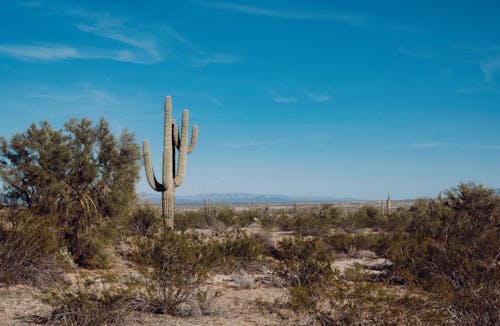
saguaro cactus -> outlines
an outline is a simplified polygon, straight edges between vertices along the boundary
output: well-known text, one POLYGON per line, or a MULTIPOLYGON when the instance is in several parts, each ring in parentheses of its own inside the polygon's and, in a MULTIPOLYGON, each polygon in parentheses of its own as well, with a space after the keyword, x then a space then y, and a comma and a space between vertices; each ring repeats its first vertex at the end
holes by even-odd
POLYGON ((187 155, 191 153, 195 148, 198 136, 198 127, 196 124, 192 130, 191 140, 188 147, 189 111, 185 109, 182 115, 182 124, 180 134, 176 121, 172 119, 172 109, 171 96, 166 96, 164 104, 164 138, 162 183, 158 182, 154 174, 151 159, 148 140, 144 140, 143 147, 144 160, 147 179, 149 184, 154 190, 162 193, 162 214, 164 231, 167 227, 174 228, 174 222, 175 194, 175 188, 181 185, 185 176, 187 155), (176 168, 176 148, 178 152, 178 163, 176 168))

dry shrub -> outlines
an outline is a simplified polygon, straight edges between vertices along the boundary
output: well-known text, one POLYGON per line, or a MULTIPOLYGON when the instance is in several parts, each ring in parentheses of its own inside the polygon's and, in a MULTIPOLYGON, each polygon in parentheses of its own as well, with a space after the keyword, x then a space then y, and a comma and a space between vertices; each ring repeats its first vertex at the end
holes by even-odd
POLYGON ((48 225, 33 221, 26 224, 20 225, 14 229, 6 229, 0 226, 0 283, 8 285, 23 284, 40 287, 46 287, 60 280, 62 273, 67 266, 57 242, 54 231, 48 225))
POLYGON ((265 228, 276 228, 287 231, 294 231, 303 236, 313 235, 314 236, 323 236, 329 234, 331 229, 341 224, 344 219, 342 211, 336 206, 332 204, 322 204, 317 206, 300 208, 296 206, 290 209, 285 209, 273 211, 273 214, 262 214, 261 225, 265 228))
POLYGON ((179 305, 192 299, 202 283, 207 279, 209 270, 212 268, 213 262, 210 258, 209 247, 197 237, 185 234, 178 234, 174 231, 170 230, 164 234, 147 239, 139 240, 138 249, 134 254, 134 259, 139 263, 141 271, 145 279, 146 294, 145 299, 148 306, 147 310, 157 313, 180 314, 179 305))
POLYGON ((265 239, 259 235, 249 235, 244 232, 237 231, 233 233, 226 233, 221 240, 214 240, 208 243, 211 245, 211 250, 210 254, 218 269, 227 270, 232 270, 244 268, 249 268, 251 264, 259 260, 266 252, 267 244, 265 239))
POLYGON ((322 325, 384 324, 443 324, 450 320, 445 308, 439 301, 429 300, 429 296, 423 291, 417 292, 410 289, 400 289, 398 294, 393 287, 380 283, 371 282, 369 277, 358 267, 347 272, 347 275, 342 275, 330 268, 332 257, 330 251, 321 239, 306 239, 298 237, 284 240, 278 244, 278 249, 280 262, 275 270, 277 274, 285 278, 288 282, 287 287, 290 296, 288 306, 296 311, 306 313, 322 325))
POLYGON ((458 324, 470 324, 493 325, 499 322, 498 313, 500 306, 500 270, 498 266, 498 240, 500 236, 500 197, 494 195, 494 191, 474 184, 460 184, 458 188, 448 191, 444 199, 418 201, 410 211, 413 218, 404 237, 392 244, 389 256, 395 263, 396 273, 410 283, 417 285, 448 305, 458 324))
POLYGON ((87 268, 105 268, 109 266, 109 254, 106 247, 114 237, 105 237, 106 232, 105 229, 110 228, 109 224, 102 222, 84 229, 77 231, 66 239, 66 245, 73 258, 74 262, 78 264, 79 266, 87 268))
POLYGON ((190 228, 219 228, 236 224, 236 212, 231 206, 221 206, 206 204, 203 207, 197 210, 189 211, 183 211, 176 213, 175 222, 175 226, 176 230, 184 231, 190 228))
POLYGON ((137 206, 134 210, 128 221, 128 231, 133 235, 146 236, 154 234, 159 228, 161 220, 160 215, 158 209, 151 204, 147 203, 144 203, 137 206))
POLYGON ((440 325, 449 324, 451 320, 442 304, 429 298, 424 292, 406 288, 398 291, 382 283, 368 282, 366 276, 358 266, 346 271, 345 277, 336 279, 326 296, 325 300, 329 309, 320 308, 313 312, 321 325, 352 325, 356 324, 367 325, 440 325))
POLYGON ((90 326, 99 325, 122 325, 126 317, 134 310, 133 301, 128 291, 124 290, 114 291, 106 290, 101 293, 97 294, 86 291, 80 291, 76 293, 68 292, 56 293, 52 293, 44 300, 48 303, 52 305, 54 309, 46 322, 50 325, 90 326))
POLYGON ((222 296, 222 292, 217 290, 218 291, 199 290, 196 294, 196 301, 199 307, 202 314, 205 315, 209 315, 213 313, 213 304, 214 300, 222 296))
POLYGON ((303 310, 308 310, 315 309, 319 302, 324 297, 325 292, 338 275, 329 267, 332 259, 330 252, 326 250, 322 242, 317 239, 306 239, 298 237, 296 238, 282 240, 278 245, 278 257, 281 261, 274 271, 279 275, 285 278, 289 284, 288 288, 290 295, 289 305, 294 309, 303 310))
POLYGON ((330 235, 324 238, 325 243, 337 252, 347 253, 352 251, 369 250, 374 252, 378 255, 384 255, 389 249, 392 242, 400 236, 399 234, 391 233, 335 233, 337 234, 330 235))

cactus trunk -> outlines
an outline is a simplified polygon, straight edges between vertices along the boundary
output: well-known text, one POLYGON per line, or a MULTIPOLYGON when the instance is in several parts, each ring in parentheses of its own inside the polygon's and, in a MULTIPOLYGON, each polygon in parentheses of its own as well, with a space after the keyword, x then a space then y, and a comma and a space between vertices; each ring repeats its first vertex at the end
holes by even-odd
POLYGON ((173 228, 174 226, 174 222, 175 200, 175 188, 170 188, 172 189, 167 189, 166 191, 162 192, 162 211, 163 229, 165 230, 168 228, 173 228))
POLYGON ((188 110, 184 110, 182 116, 181 134, 176 123, 172 118, 172 109, 171 98, 167 95, 164 105, 164 141, 163 156, 162 183, 158 182, 154 174, 150 155, 149 144, 146 139, 143 143, 143 148, 144 158, 147 180, 153 190, 162 192, 162 207, 163 229, 174 228, 175 194, 175 188, 181 185, 185 175, 187 155, 193 151, 197 141, 198 129, 197 124, 193 127, 191 139, 189 146, 188 145, 189 114, 188 110), (176 168, 176 148, 178 151, 178 162, 176 168))

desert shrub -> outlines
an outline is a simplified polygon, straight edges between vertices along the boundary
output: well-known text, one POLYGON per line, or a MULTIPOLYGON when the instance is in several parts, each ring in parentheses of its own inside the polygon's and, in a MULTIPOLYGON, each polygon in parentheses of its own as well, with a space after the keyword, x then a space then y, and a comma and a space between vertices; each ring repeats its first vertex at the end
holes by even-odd
POLYGON ((359 267, 348 270, 342 275, 330 268, 332 258, 331 252, 321 239, 293 238, 281 241, 278 246, 280 262, 276 268, 276 272, 288 281, 287 288, 290 296, 288 304, 292 309, 307 313, 321 325, 346 325, 365 324, 369 325, 424 324, 444 324, 449 321, 449 315, 446 310, 446 306, 434 300, 430 300, 425 292, 408 288, 395 291, 385 283, 366 281, 369 280, 359 267))
POLYGON ((282 215, 281 210, 277 210, 272 214, 266 214, 262 216, 261 217, 259 221, 262 228, 269 230, 275 227, 277 227, 277 223, 276 222, 281 216, 282 215))
POLYGON ((393 233, 335 233, 324 238, 325 243, 337 252, 347 253, 354 250, 358 251, 361 250, 368 250, 373 251, 378 255, 385 255, 391 246, 394 237, 398 237, 398 235, 393 233))
POLYGON ((323 236, 329 234, 331 229, 340 224, 343 219, 343 214, 339 208, 332 204, 322 204, 312 207, 296 207, 289 209, 278 210, 272 214, 262 214, 260 219, 261 225, 265 228, 278 228, 287 231, 293 231, 303 236, 323 236))
POLYGON ((229 206, 222 206, 220 207, 216 207, 212 208, 214 212, 213 215, 214 217, 211 224, 209 225, 212 225, 218 221, 223 223, 223 224, 227 226, 234 225, 235 223, 235 218, 236 214, 233 208, 229 206))
POLYGON ((298 234, 304 236, 312 235, 317 236, 328 234, 330 229, 329 224, 325 221, 321 219, 314 216, 309 215, 308 212, 304 212, 303 214, 294 216, 290 219, 289 224, 283 229, 287 230, 294 231, 298 234))
POLYGON ((344 277, 336 278, 325 297, 330 309, 318 309, 313 312, 320 324, 325 325, 418 325, 422 324, 429 325, 441 325, 449 323, 449 315, 443 305, 428 298, 425 293, 409 288, 401 289, 395 291, 383 283, 376 283, 367 281, 366 276, 358 266, 350 269, 346 270, 344 277))
POLYGON ((208 227, 207 221, 204 212, 201 210, 192 211, 190 210, 176 212, 175 219, 175 229, 181 231, 185 231, 190 228, 204 228, 208 227))
POLYGON ((337 226, 342 218, 342 212, 338 207, 332 204, 323 204, 313 207, 308 207, 294 210, 294 231, 301 235, 310 235, 321 236, 329 234, 331 229, 337 226))
POLYGON ((355 211, 351 217, 351 222, 352 227, 357 228, 381 228, 384 224, 384 218, 380 209, 371 205, 365 205, 355 211))
POLYGON ((277 274, 286 279, 289 285, 288 288, 290 295, 289 305, 294 309, 303 310, 310 310, 315 308, 335 279, 337 275, 330 267, 332 258, 331 254, 319 239, 305 239, 297 236, 297 238, 285 239, 278 244, 278 248, 277 257, 280 261, 275 270, 277 274))
POLYGON ((383 231, 387 232, 391 232, 400 233, 406 231, 409 224, 412 219, 412 215, 409 209, 405 207, 399 207, 393 212, 389 215, 384 217, 380 226, 379 226, 383 231))
POLYGON ((77 293, 70 292, 50 293, 43 300, 54 307, 45 324, 52 325, 90 326, 99 325, 122 325, 127 317, 133 309, 132 304, 133 301, 130 294, 127 290, 113 290, 115 291, 106 290, 98 294, 80 289, 77 293))
POLYGON ((236 214, 233 208, 229 206, 224 206, 212 205, 208 203, 204 203, 206 204, 199 210, 199 214, 201 214, 204 220, 204 226, 212 226, 218 223, 222 223, 227 226, 235 224, 235 216, 236 214))
POLYGON ((89 268, 105 268, 109 266, 109 254, 107 251, 106 246, 109 242, 109 238, 105 238, 107 237, 98 231, 100 227, 94 226, 86 230, 83 230, 71 236, 71 238, 67 240, 67 247, 71 250, 73 259, 75 263, 82 267, 89 268))
POLYGON ((314 215, 318 218, 323 219, 327 223, 332 226, 333 226, 339 223, 342 219, 343 214, 339 207, 333 204, 323 203, 325 204, 321 204, 318 208, 314 210, 314 215))
POLYGON ((238 231, 234 233, 226 233, 222 239, 210 242, 210 250, 211 260, 215 262, 220 269, 227 270, 227 269, 232 270, 240 268, 246 268, 259 259, 262 255, 266 253, 267 245, 266 240, 259 236, 246 234, 246 233, 238 231))
POLYGON ((236 213, 232 207, 228 206, 220 206, 205 204, 203 207, 197 210, 183 211, 176 214, 176 223, 175 228, 178 230, 184 231, 190 228, 212 228, 222 226, 230 226, 236 224, 236 213))
POLYGON ((61 280, 62 273, 67 266, 65 262, 53 230, 48 225, 38 222, 31 222, 31 223, 20 225, 14 229, 6 229, 0 225, 0 282, 7 285, 20 284, 24 284, 41 287, 45 287, 61 280))
POLYGON ((269 208, 253 207, 237 212, 235 220, 236 225, 243 227, 249 225, 255 221, 260 221, 264 216, 269 215, 269 208))
POLYGON ((193 296, 198 288, 207 278, 208 274, 214 263, 209 252, 209 247, 198 238, 194 236, 185 234, 178 234, 172 230, 161 235, 139 240, 138 249, 134 254, 134 259, 140 266, 141 271, 144 276, 147 293, 145 298, 151 310, 156 313, 166 313, 175 314, 179 313, 179 304, 185 302, 193 296))
POLYGON ((154 206, 148 203, 144 203, 138 205, 133 212, 128 221, 128 228, 129 232, 133 235, 147 236, 153 234, 158 230, 160 225, 161 219, 159 212, 154 206))
POLYGON ((200 310, 203 315, 210 315, 213 311, 213 304, 214 300, 221 296, 222 296, 222 292, 217 290, 217 291, 200 290, 196 294, 196 301, 200 310))
POLYGON ((498 314, 500 283, 500 271, 498 267, 498 240, 500 236, 499 222, 500 218, 500 199, 492 190, 473 184, 460 184, 459 187, 447 192, 445 199, 431 200, 420 200, 410 210, 413 217, 406 234, 400 241, 394 241, 388 256, 395 262, 396 272, 409 282, 417 285, 450 305, 449 310, 455 314, 457 322, 463 324, 495 324, 498 320, 498 314))

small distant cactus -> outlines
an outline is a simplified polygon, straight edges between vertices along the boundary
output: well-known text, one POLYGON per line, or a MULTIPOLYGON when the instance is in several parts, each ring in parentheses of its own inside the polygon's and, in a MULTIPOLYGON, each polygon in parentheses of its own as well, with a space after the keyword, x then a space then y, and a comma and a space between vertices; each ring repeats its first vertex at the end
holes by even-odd
POLYGON ((144 140, 143 145, 143 151, 146 174, 148 182, 152 189, 162 193, 162 214, 164 231, 168 227, 173 229, 174 223, 175 188, 180 186, 184 180, 186 168, 187 154, 190 154, 195 148, 198 136, 198 127, 196 124, 192 130, 191 140, 188 147, 189 111, 185 109, 182 115, 182 125, 180 133, 175 120, 172 119, 172 109, 171 96, 166 96, 164 104, 164 138, 162 183, 158 182, 154 174, 151 159, 148 140, 144 140), (176 148, 178 151, 178 164, 176 168, 176 148))
POLYGON ((387 197, 386 204, 387 214, 389 217, 391 213, 391 202, 390 195, 388 192, 387 197))

